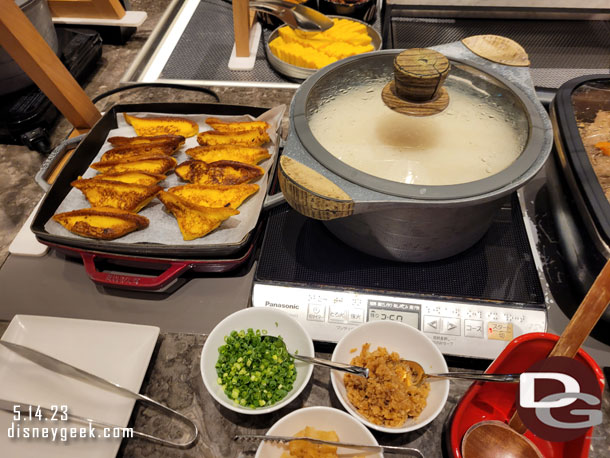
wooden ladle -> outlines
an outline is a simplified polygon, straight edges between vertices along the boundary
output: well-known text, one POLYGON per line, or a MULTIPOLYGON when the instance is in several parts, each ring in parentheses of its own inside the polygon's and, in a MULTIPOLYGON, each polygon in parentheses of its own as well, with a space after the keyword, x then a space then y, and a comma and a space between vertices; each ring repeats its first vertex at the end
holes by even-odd
MULTIPOLYGON (((533 443, 521 435, 527 430, 516 411, 508 425, 498 421, 484 421, 474 425, 467 431, 462 441, 462 458, 522 457, 533 457, 542 456, 533 443)), ((589 335, 610 302, 610 259, 603 268, 557 342, 548 357, 560 356, 573 358, 589 335)))

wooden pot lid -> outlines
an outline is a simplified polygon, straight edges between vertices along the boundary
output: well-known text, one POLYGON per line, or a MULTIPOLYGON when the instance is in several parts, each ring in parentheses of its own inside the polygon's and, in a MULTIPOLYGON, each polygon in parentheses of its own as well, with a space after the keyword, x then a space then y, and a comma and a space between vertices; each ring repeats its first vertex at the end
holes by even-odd
POLYGON ((449 60, 442 54, 434 50, 421 48, 414 48, 402 52, 394 59, 394 79, 382 89, 382 99, 389 108, 402 114, 413 116, 427 116, 440 113, 448 106, 449 96, 447 92, 442 86, 450 70, 449 60))
POLYGON ((475 54, 490 61, 501 64, 511 66, 529 66, 530 62, 527 54, 523 47, 513 40, 502 36, 494 35, 478 35, 463 39, 462 42, 467 48, 475 54))

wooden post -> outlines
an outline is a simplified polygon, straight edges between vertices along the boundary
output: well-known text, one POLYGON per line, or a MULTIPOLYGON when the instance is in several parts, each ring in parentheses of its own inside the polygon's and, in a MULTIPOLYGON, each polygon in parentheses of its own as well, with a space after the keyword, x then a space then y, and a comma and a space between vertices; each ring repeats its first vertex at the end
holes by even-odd
POLYGON ((0 0, 0 44, 25 72, 45 94, 74 127, 80 130, 91 128, 100 117, 100 113, 80 86, 13 0, 0 0))
POLYGON ((233 0, 233 8, 234 36, 236 51, 236 57, 249 57, 249 34, 250 30, 249 9, 249 0, 233 0))
POLYGON ((54 17, 92 18, 101 18, 120 19, 125 16, 126 12, 119 0, 48 0, 49 9, 54 17))

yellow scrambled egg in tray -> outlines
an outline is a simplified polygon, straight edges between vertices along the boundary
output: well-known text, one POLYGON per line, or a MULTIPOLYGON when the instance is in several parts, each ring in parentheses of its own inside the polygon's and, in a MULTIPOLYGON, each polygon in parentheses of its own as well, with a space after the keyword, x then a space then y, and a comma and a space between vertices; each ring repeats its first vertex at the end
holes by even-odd
POLYGON ((311 32, 294 29, 288 26, 282 26, 272 33, 268 47, 273 56, 269 60, 274 65, 273 57, 289 65, 310 71, 290 73, 290 66, 276 66, 277 69, 288 76, 297 77, 305 77, 319 69, 338 60, 351 56, 379 49, 381 39, 374 29, 362 22, 345 18, 332 17, 334 25, 326 31, 320 32, 311 32))

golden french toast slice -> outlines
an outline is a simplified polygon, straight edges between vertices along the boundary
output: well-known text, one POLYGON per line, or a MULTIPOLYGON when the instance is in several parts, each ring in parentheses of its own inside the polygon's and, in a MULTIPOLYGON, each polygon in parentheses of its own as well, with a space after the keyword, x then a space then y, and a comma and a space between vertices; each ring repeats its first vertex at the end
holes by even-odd
POLYGON ((180 135, 186 138, 196 135, 199 131, 199 127, 197 123, 190 119, 181 117, 167 116, 143 117, 131 116, 124 112, 124 117, 127 123, 131 125, 139 136, 174 135, 180 135))
POLYGON ((158 196, 168 210, 173 214, 177 221, 184 240, 193 240, 204 236, 217 228, 220 224, 231 216, 239 214, 239 211, 231 208, 213 208, 196 205, 174 194, 167 192, 161 191, 158 196))
POLYGON ((163 188, 156 185, 151 185, 147 186, 122 182, 96 179, 80 179, 72 182, 71 185, 81 191, 89 202, 92 207, 107 207, 120 209, 136 213, 149 203, 163 188))
POLYGON ((121 160, 98 162, 90 165, 90 167, 102 173, 115 173, 131 171, 140 171, 155 174, 163 174, 175 168, 177 163, 176 159, 170 156, 161 155, 157 156, 138 156, 121 160))
POLYGON ((143 185, 154 185, 167 178, 165 175, 138 171, 126 171, 124 172, 101 174, 96 175, 93 179, 107 180, 114 181, 119 181, 125 183, 129 183, 143 185))
POLYGON ((170 143, 175 144, 177 149, 185 143, 185 137, 180 135, 172 135, 168 134, 166 135, 144 136, 127 137, 117 136, 108 138, 108 142, 116 147, 120 146, 137 145, 147 144, 164 143, 170 143))
POLYGON ((230 122, 223 121, 217 118, 208 117, 205 122, 215 130, 220 132, 235 133, 255 130, 266 131, 270 126, 267 122, 263 121, 230 122))
POLYGON ((223 185, 212 186, 206 185, 189 184, 171 188, 167 191, 195 204, 207 207, 225 207, 237 209, 248 197, 254 194, 259 190, 259 186, 255 184, 223 185))
POLYGON ((251 146, 253 147, 262 145, 270 141, 270 138, 266 131, 253 130, 242 132, 228 133, 230 132, 221 132, 214 130, 199 133, 197 136, 198 143, 203 146, 226 145, 238 145, 251 146))
POLYGON ((226 160, 255 165, 264 160, 270 157, 268 149, 260 147, 252 147, 240 145, 218 145, 214 146, 200 146, 192 148, 186 150, 185 153, 195 159, 210 163, 221 160, 226 160))
POLYGON ((146 228, 149 224, 149 220, 145 217, 126 211, 114 208, 93 207, 53 215, 53 219, 71 232, 84 237, 105 240, 112 240, 123 236, 133 231, 146 228))
POLYGON ((170 156, 177 152, 175 144, 168 142, 166 143, 156 143, 136 145, 130 145, 113 148, 105 152, 100 159, 101 162, 123 160, 128 159, 133 157, 165 155, 170 156))
POLYGON ((233 185, 247 183, 264 175, 264 170, 258 166, 231 161, 218 161, 211 163, 195 160, 189 160, 177 166, 175 172, 181 179, 195 184, 208 185, 233 185))

